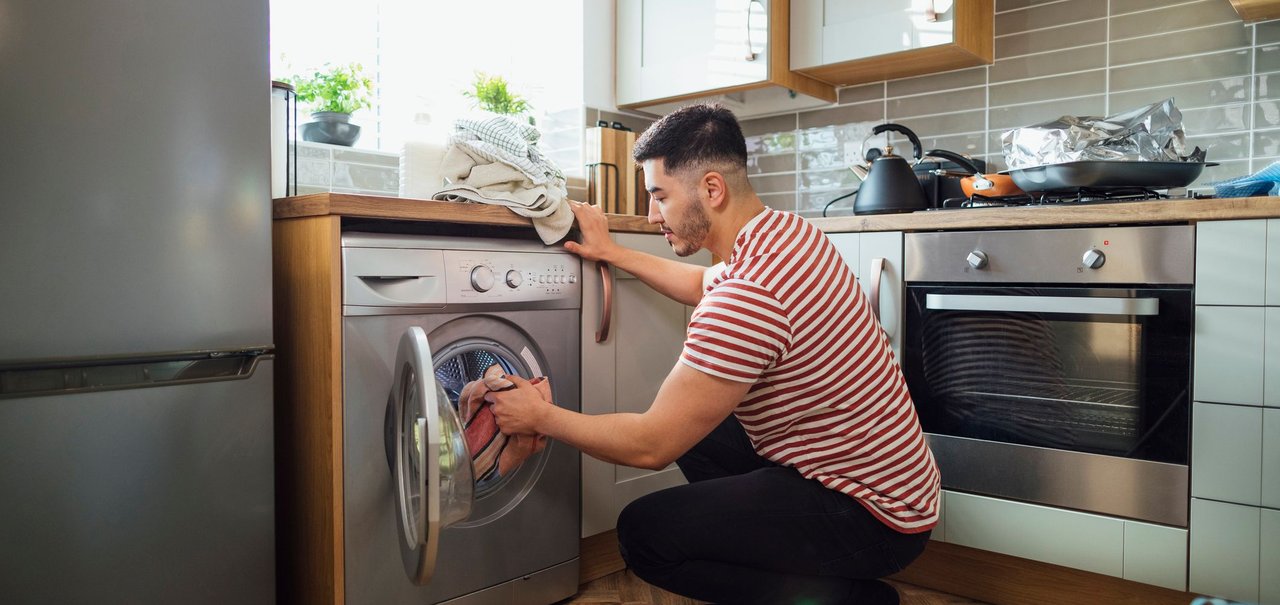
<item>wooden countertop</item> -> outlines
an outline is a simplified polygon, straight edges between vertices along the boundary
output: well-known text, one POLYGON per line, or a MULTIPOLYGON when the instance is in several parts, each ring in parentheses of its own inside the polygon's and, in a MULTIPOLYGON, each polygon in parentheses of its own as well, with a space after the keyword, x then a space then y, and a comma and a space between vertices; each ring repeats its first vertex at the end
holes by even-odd
MULTIPOLYGON (((1188 200, 1182 199, 1139 202, 962 209, 895 214, 817 218, 811 220, 826 232, 920 231, 1085 226, 1118 224, 1177 223, 1218 220, 1280 217, 1280 197, 1241 198, 1188 200)), ((330 215, 364 218, 523 227, 531 227, 531 221, 499 206, 338 193, 320 193, 277 199, 273 203, 273 218, 278 219, 330 215)), ((648 223, 646 217, 610 214, 610 229, 615 232, 658 233, 658 228, 648 223)))
MULTIPOLYGON (((532 227, 532 220, 517 215, 505 207, 478 204, 339 193, 318 193, 273 200, 273 219, 282 219, 328 215, 335 215, 364 218, 520 227, 532 227)), ((649 224, 644 216, 609 214, 609 225, 614 232, 660 233, 658 227, 649 224)))

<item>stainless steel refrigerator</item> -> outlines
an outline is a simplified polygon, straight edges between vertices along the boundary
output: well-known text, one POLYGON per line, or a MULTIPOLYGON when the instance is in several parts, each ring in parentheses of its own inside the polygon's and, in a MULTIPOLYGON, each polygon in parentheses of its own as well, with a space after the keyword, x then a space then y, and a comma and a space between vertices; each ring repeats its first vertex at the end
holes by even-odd
POLYGON ((16 603, 270 603, 275 601, 269 151, 268 0, 0 0, 0 602, 16 603))

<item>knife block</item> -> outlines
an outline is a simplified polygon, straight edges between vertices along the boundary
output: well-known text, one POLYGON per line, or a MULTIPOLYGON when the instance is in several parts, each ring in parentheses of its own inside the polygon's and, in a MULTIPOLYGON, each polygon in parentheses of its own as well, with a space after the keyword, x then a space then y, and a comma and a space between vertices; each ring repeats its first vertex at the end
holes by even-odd
POLYGON ((636 188, 637 166, 631 155, 635 140, 635 132, 601 127, 587 128, 585 154, 588 183, 588 203, 599 205, 606 213, 627 214, 637 214, 636 188))

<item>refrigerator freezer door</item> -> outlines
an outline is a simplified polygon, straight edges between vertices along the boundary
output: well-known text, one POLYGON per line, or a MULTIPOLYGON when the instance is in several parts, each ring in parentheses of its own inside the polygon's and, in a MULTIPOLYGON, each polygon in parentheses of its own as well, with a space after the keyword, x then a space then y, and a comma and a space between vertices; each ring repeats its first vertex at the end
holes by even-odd
POLYGON ((4 115, 4 143, 0 148, 0 181, 3 185, 0 227, 0 361, 244 348, 271 344, 268 0, 139 0, 0 2, 4 31, 0 54, 0 115, 4 115))
POLYGON ((266 605, 275 602, 273 469, 272 360, 260 360, 251 378, 184 385, 0 400, 0 537, 0 594, 6 603, 157 603, 266 605))

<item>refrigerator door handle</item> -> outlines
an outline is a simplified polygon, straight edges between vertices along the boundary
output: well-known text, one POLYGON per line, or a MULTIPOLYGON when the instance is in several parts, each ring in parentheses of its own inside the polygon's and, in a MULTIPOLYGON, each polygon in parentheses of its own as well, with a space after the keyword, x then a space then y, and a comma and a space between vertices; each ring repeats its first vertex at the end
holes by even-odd
POLYGON ((246 379, 252 377, 261 361, 273 358, 268 349, 257 348, 244 350, 199 352, 149 357, 87 359, 5 366, 0 364, 0 399, 68 394, 246 379))

